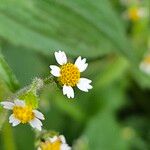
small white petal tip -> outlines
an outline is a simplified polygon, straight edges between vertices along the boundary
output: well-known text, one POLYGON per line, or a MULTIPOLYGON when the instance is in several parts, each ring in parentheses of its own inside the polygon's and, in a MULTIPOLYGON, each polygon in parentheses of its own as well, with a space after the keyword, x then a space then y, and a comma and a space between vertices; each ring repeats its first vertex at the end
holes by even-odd
POLYGON ((66 55, 64 51, 59 51, 54 53, 56 60, 58 63, 58 64, 63 65, 67 63, 67 59, 66 55))
POLYGON ((90 84, 92 81, 86 78, 80 78, 79 83, 78 82, 77 87, 81 90, 85 92, 87 92, 91 89, 93 88, 91 84, 90 86, 90 84))
POLYGON ((6 102, 0 102, 0 103, 3 107, 4 108, 10 110, 12 110, 14 106, 14 103, 5 101, 6 102))
POLYGON ((86 59, 84 57, 82 60, 81 56, 80 56, 76 59, 75 64, 79 70, 81 72, 85 71, 88 66, 88 63, 86 63, 86 59))
POLYGON ((11 125, 14 126, 18 126, 16 125, 20 124, 20 120, 19 120, 16 118, 15 118, 13 114, 9 117, 9 123, 13 124, 11 125))
POLYGON ((55 137, 49 138, 49 139, 51 143, 55 143, 53 142, 57 141, 58 137, 57 136, 53 136, 55 137))
POLYGON ((64 85, 63 88, 63 93, 65 96, 66 94, 68 98, 74 98, 74 91, 72 87, 70 86, 68 86, 64 85))
POLYGON ((40 112, 37 110, 33 110, 33 111, 35 115, 38 119, 45 120, 44 115, 40 112))
POLYGON ((25 101, 17 99, 14 101, 14 103, 17 107, 18 106, 24 107, 25 105, 25 101))
POLYGON ((40 131, 42 130, 42 122, 37 118, 35 118, 29 122, 32 127, 40 131))
POLYGON ((142 63, 141 63, 139 67, 141 71, 142 71, 148 75, 150 75, 150 64, 142 63))
POLYGON ((58 77, 60 76, 60 68, 59 67, 54 65, 50 65, 51 73, 53 76, 58 77))

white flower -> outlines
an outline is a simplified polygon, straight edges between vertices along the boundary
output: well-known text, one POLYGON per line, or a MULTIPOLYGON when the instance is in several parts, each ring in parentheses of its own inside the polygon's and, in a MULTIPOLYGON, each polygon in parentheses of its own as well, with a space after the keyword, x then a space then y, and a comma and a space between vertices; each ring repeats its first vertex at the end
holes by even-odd
POLYGON ((147 8, 141 7, 134 6, 135 7, 131 6, 133 7, 130 7, 127 9, 128 10, 123 13, 123 17, 126 19, 128 19, 134 22, 135 22, 143 18, 146 18, 148 15, 148 13, 146 9, 147 8))
POLYGON ((84 58, 82 59, 80 55, 76 60, 74 64, 69 62, 67 62, 67 58, 65 52, 59 51, 57 52, 55 52, 55 56, 56 60, 60 66, 61 67, 59 67, 55 65, 50 65, 51 73, 53 75, 58 78, 59 83, 63 86, 63 93, 65 96, 66 94, 68 98, 74 98, 74 91, 73 87, 77 86, 79 89, 85 92, 86 92, 90 91, 88 90, 93 88, 92 87, 90 84, 92 81, 86 78, 81 78, 80 75, 81 72, 85 71, 88 65, 88 63, 86 63, 86 59, 84 58))
POLYGON ((37 110, 33 110, 32 107, 25 104, 25 101, 17 99, 13 102, 15 103, 6 101, 0 103, 5 109, 12 110, 13 113, 10 115, 9 119, 9 123, 13 124, 12 125, 12 126, 16 126, 21 123, 26 124, 24 123, 29 123, 32 127, 37 129, 41 131, 42 127, 42 122, 39 120, 44 120, 44 115, 40 112, 37 110))
POLYGON ((142 7, 140 9, 139 7, 139 12, 138 12, 140 17, 142 18, 143 17, 147 17, 148 16, 148 12, 146 8, 142 7))
POLYGON ((58 149, 56 150, 71 150, 71 147, 67 145, 69 144, 66 143, 65 137, 62 135, 59 136, 55 136, 51 138, 47 138, 49 139, 44 142, 41 142, 40 147, 39 146, 37 150, 46 150, 47 149, 54 150, 58 149))
POLYGON ((144 59, 140 64, 140 69, 147 74, 150 75, 150 55, 147 55, 144 59))

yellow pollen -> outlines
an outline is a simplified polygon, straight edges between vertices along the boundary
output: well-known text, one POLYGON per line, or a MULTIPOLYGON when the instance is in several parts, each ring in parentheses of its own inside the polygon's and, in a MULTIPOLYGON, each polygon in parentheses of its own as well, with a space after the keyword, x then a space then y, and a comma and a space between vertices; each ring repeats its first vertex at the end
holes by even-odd
POLYGON ((144 58, 144 63, 149 64, 150 64, 150 55, 144 58))
POLYGON ((28 106, 23 107, 19 106, 15 106, 13 109, 13 113, 15 117, 16 118, 22 122, 20 123, 24 123, 22 124, 29 122, 30 121, 35 117, 33 111, 32 113, 32 108, 28 106))
POLYGON ((72 63, 68 63, 64 65, 59 69, 61 69, 60 73, 61 75, 58 80, 59 80, 62 85, 63 85, 72 86, 70 87, 76 86, 76 85, 78 82, 80 78, 80 72, 78 68, 73 64, 72 63))
POLYGON ((62 141, 58 140, 52 143, 48 141, 46 142, 42 142, 40 147, 41 147, 42 150, 60 150, 61 146, 61 142, 62 141))
POLYGON ((130 8, 129 11, 129 17, 132 21, 136 21, 139 20, 140 16, 139 15, 139 9, 135 7, 134 8, 130 8))

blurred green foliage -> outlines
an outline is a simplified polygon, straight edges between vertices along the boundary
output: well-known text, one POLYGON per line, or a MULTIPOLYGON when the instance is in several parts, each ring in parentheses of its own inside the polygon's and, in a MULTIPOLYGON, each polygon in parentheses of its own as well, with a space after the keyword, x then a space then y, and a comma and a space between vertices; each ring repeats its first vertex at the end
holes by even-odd
MULTIPOLYGON (((19 88, 18 80, 21 88, 31 83, 32 79, 36 77, 46 77, 49 73, 49 64, 55 64, 53 53, 56 50, 64 50, 70 57, 72 61, 79 55, 86 57, 89 63, 89 68, 84 74, 93 80, 93 89, 88 93, 84 93, 76 90, 76 99, 70 100, 64 97, 57 87, 51 85, 43 89, 40 94, 40 109, 46 117, 43 128, 57 131, 65 135, 69 144, 74 146, 74 150, 150 150, 150 113, 149 109, 150 87, 150 77, 146 75, 139 70, 139 64, 145 52, 150 48, 147 43, 149 34, 149 22, 148 18, 143 19, 139 22, 133 23, 122 18, 122 14, 127 8, 127 6, 122 6, 120 1, 98 0, 87 0, 83 1, 79 0, 74 1, 68 0, 0 0, 0 46, 5 59, 0 52, 0 101, 4 100, 19 88)), ((8 119, 0 131, 0 150, 34 150, 34 133, 30 127, 22 125, 12 128, 7 124, 8 119)), ((148 0, 143 0, 141 5, 149 8, 148 0)), ((5 114, 0 107, 0 115, 5 114)))

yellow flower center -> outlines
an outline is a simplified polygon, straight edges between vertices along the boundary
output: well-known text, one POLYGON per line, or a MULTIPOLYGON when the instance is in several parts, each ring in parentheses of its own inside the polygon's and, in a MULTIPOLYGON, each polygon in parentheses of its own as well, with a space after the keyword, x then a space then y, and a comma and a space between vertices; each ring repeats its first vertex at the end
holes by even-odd
POLYGON ((61 75, 58 80, 59 80, 62 85, 72 86, 72 87, 76 85, 78 82, 80 78, 80 72, 78 68, 73 64, 72 63, 68 63, 64 65, 61 65, 63 66, 59 69, 61 69, 60 72, 61 75))
POLYGON ((60 150, 61 146, 61 142, 62 141, 58 140, 52 143, 48 141, 46 142, 42 142, 40 147, 41 147, 42 150, 60 150))
POLYGON ((144 63, 149 64, 150 64, 150 55, 144 58, 144 63))
POLYGON ((129 11, 129 17, 132 21, 136 21, 139 20, 140 16, 139 13, 139 9, 134 7, 135 8, 130 8, 129 11))
POLYGON ((32 120, 35 116, 33 112, 32 113, 32 108, 29 106, 22 107, 20 106, 15 106, 13 109, 13 113, 15 117, 16 118, 22 122, 20 123, 26 123, 32 120))

